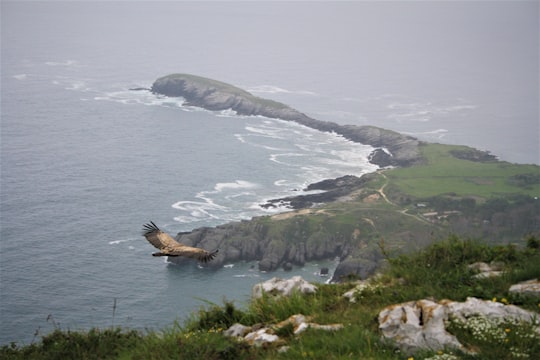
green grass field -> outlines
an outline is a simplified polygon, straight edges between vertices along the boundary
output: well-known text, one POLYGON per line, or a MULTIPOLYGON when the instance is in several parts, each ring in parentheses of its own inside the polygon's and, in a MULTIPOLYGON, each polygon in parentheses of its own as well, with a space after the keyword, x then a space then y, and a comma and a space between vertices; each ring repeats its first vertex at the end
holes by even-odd
POLYGON ((468 149, 463 146, 436 144, 428 144, 421 147, 422 154, 425 159, 425 164, 404 168, 399 168, 386 171, 386 175, 391 179, 393 185, 397 187, 402 192, 415 197, 422 198, 451 193, 460 196, 477 196, 487 198, 507 194, 523 194, 531 196, 540 196, 540 181, 521 187, 511 180, 517 175, 530 174, 540 180, 540 167, 535 165, 529 165, 513 164, 505 162, 478 162, 460 159, 453 156, 449 151, 459 149, 468 149))

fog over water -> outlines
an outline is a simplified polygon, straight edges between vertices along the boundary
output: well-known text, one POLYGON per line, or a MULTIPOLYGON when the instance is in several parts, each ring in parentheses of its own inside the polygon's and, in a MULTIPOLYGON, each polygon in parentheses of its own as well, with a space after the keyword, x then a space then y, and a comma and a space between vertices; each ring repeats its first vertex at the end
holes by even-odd
MULTIPOLYGON (((296 193, 310 182, 348 174, 360 175, 377 169, 366 161, 371 147, 278 120, 208 112, 183 106, 181 99, 168 99, 143 91, 129 91, 134 87, 150 87, 155 78, 177 72, 201 75, 239 86, 258 96, 281 101, 314 118, 343 124, 374 125, 409 134, 427 141, 467 145, 490 151, 505 161, 539 164, 539 6, 537 1, 272 2, 28 1, 1 1, 1 124, 0 343, 32 341, 34 333, 43 334, 54 328, 48 318, 51 314, 63 327, 74 329, 111 326, 111 306, 117 298, 116 324, 139 328, 160 328, 185 317, 202 303, 198 297, 219 303, 224 296, 242 302, 248 299, 252 284, 277 275, 250 271, 253 264, 237 264, 219 271, 170 265, 150 256, 152 249, 140 234, 141 225, 151 219, 171 233, 243 219, 268 212, 257 205, 266 199, 296 193)), ((321 263, 293 272, 310 278, 321 263)))

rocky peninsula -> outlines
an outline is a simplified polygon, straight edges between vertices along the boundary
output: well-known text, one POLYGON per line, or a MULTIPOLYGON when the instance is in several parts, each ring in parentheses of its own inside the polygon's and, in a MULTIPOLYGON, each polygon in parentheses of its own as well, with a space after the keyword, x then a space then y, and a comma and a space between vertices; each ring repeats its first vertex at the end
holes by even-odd
POLYGON ((154 93, 172 97, 181 97, 185 99, 186 105, 200 107, 211 111, 232 110, 240 115, 251 116, 261 116, 295 122, 311 128, 326 132, 334 132, 352 141, 372 146, 375 148, 370 157, 371 162, 382 167, 391 166, 408 166, 419 162, 420 158, 418 147, 421 143, 416 138, 373 126, 341 125, 333 122, 316 120, 280 102, 257 97, 246 91, 232 85, 211 79, 188 74, 172 74, 157 79, 153 84, 151 90, 154 93))

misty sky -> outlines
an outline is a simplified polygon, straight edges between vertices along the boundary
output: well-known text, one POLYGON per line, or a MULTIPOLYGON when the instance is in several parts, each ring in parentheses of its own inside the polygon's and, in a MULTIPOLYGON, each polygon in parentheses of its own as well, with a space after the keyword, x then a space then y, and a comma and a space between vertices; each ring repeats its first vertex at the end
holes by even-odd
MULTIPOLYGON (((394 94, 411 97, 418 103, 430 104, 447 101, 450 106, 464 104, 472 109, 466 120, 483 124, 478 128, 467 130, 472 133, 487 129, 490 144, 501 141, 497 136, 508 132, 510 142, 538 143, 539 132, 538 105, 539 91, 539 1, 332 1, 314 2, 224 1, 212 2, 88 1, 19 3, 2 2, 2 64, 41 56, 46 61, 70 59, 97 67, 115 67, 119 82, 152 79, 174 72, 185 72, 210 77, 244 87, 270 85, 301 91, 311 92, 336 99, 343 98, 363 99, 394 94), (17 52, 10 48, 16 43, 17 52)), ((315 99, 307 105, 290 98, 279 98, 309 114, 326 120, 362 124, 369 123, 406 132, 406 126, 384 120, 386 108, 372 109, 364 102, 331 104, 328 113, 352 114, 343 118, 324 118, 325 99, 315 99)), ((419 109, 424 113, 434 109, 419 109)))

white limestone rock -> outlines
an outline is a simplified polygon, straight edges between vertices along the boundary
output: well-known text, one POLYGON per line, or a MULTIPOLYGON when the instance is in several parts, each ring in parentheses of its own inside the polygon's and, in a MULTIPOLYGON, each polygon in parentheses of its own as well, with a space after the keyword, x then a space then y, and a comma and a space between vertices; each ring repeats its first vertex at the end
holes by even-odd
POLYGON ((522 309, 516 306, 474 298, 469 298, 464 302, 456 302, 448 300, 443 300, 437 303, 426 299, 388 306, 379 313, 379 326, 384 338, 394 341, 405 353, 413 353, 421 349, 441 350, 448 347, 468 351, 457 339, 445 329, 449 319, 456 319, 463 322, 474 316, 483 316, 490 319, 509 321, 519 321, 530 322, 535 321, 538 326, 537 314, 522 309))
POLYGON ((446 301, 445 305, 448 309, 448 313, 454 317, 464 321, 472 316, 481 315, 490 319, 503 320, 513 320, 527 322, 531 322, 538 317, 535 313, 522 309, 514 305, 506 305, 502 303, 488 300, 483 300, 469 296, 465 302, 446 301))
POLYGON ((262 346, 263 344, 275 342, 279 340, 279 337, 271 332, 270 328, 264 328, 248 333, 243 339, 250 344, 256 346, 262 346))
POLYGON ((463 348, 457 338, 446 331, 444 322, 447 318, 447 308, 444 306, 429 300, 419 300, 390 306, 382 310, 379 314, 379 328, 385 338, 393 340, 397 343, 402 350, 408 353, 413 352, 419 349, 431 349, 438 350, 446 347, 463 348))
POLYGON ((223 332, 225 336, 234 337, 245 341, 249 344, 255 346, 262 346, 271 343, 284 343, 284 341, 275 333, 286 326, 293 325, 293 335, 299 335, 309 328, 328 331, 336 331, 343 328, 343 324, 327 324, 323 325, 311 322, 310 323, 310 318, 301 314, 296 314, 291 316, 287 319, 276 324, 260 328, 255 328, 236 323, 223 332))
POLYGON ((538 279, 534 279, 522 282, 512 285, 509 290, 509 292, 514 293, 518 293, 528 295, 540 296, 540 283, 538 279))
POLYGON ((283 279, 275 277, 262 283, 256 284, 252 290, 252 298, 261 298, 264 293, 275 295, 290 296, 293 292, 297 291, 303 294, 314 293, 317 291, 317 287, 303 279, 301 276, 295 276, 289 279, 283 279))
POLYGON ((468 265, 468 269, 478 272, 473 278, 482 279, 501 276, 503 273, 504 267, 504 263, 494 261, 489 264, 482 262, 478 262, 468 265))
POLYGON ((230 337, 244 337, 247 333, 251 331, 252 327, 248 326, 245 326, 239 323, 235 323, 230 327, 226 330, 224 331, 224 335, 230 337))

